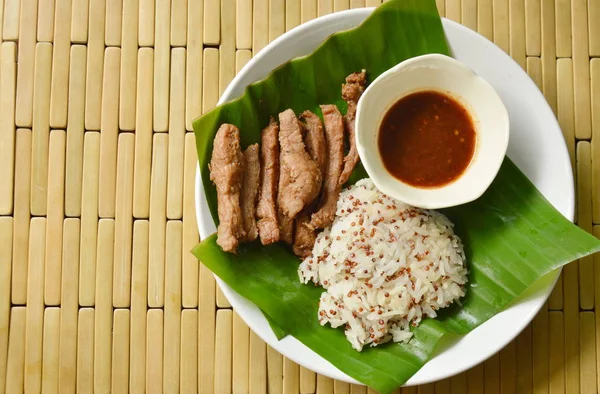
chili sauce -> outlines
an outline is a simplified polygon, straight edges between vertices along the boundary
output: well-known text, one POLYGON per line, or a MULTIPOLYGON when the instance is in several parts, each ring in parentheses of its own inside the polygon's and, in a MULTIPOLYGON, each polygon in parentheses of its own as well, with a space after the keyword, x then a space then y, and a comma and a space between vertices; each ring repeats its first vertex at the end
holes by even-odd
POLYGON ((396 178, 403 182, 416 187, 429 188, 441 187, 452 182, 462 175, 469 165, 473 157, 477 138, 474 124, 468 112, 459 102, 447 95, 434 91, 421 91, 409 95, 396 102, 385 114, 379 130, 378 145, 384 166, 396 178))

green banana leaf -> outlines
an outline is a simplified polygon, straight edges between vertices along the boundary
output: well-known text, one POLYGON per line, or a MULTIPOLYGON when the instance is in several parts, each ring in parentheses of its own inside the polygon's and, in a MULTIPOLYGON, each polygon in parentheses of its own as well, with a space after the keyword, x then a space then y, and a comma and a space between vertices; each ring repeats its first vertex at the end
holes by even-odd
MULTIPOLYGON (((204 239, 193 251, 196 257, 237 292, 252 301, 264 312, 279 338, 286 333, 296 338, 348 375, 385 394, 402 385, 428 361, 443 336, 466 334, 502 310, 545 274, 572 261, 600 250, 600 242, 564 218, 507 157, 496 179, 484 195, 474 202, 443 211, 455 224, 455 230, 465 243, 470 285, 461 304, 440 311, 439 318, 424 320, 413 332, 415 337, 407 344, 389 344, 356 352, 350 345, 341 329, 320 326, 317 319, 318 301, 323 288, 300 284, 297 273, 299 259, 285 246, 280 244, 263 247, 259 241, 241 245, 238 255, 224 253, 216 244, 216 234, 204 239)), ((340 94, 340 85, 346 75, 363 68, 367 69, 369 81, 404 59, 427 53, 450 54, 434 0, 391 0, 381 6, 357 28, 331 36, 311 55, 290 61, 276 70, 266 79, 250 86, 240 98, 220 106, 196 120, 194 126, 204 190, 214 221, 218 224, 216 191, 209 179, 208 165, 214 136, 221 123, 232 123, 240 128, 243 147, 259 141, 261 131, 270 117, 289 107, 298 112, 308 109, 320 114, 318 103, 334 103, 345 110, 340 94)), ((367 176, 360 166, 355 171, 350 183, 367 176)))

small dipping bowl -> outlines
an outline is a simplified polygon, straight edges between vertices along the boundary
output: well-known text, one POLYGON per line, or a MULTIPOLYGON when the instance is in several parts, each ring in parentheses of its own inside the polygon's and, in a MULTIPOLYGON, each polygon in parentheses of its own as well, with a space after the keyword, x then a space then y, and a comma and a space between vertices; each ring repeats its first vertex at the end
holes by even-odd
POLYGON ((439 209, 467 203, 480 197, 488 188, 497 174, 506 154, 509 138, 509 118, 505 106, 492 86, 462 63, 450 57, 438 54, 430 54, 409 59, 400 63, 382 74, 371 83, 359 100, 356 117, 356 139, 358 153, 367 172, 377 188, 385 194, 407 204, 426 209, 439 209), (437 187, 419 187, 403 182, 390 173, 384 164, 379 148, 379 136, 381 125, 388 110, 401 99, 414 93, 427 91, 434 91, 450 97, 458 102, 470 115, 476 135, 474 152, 469 165, 457 178, 450 182, 437 187))

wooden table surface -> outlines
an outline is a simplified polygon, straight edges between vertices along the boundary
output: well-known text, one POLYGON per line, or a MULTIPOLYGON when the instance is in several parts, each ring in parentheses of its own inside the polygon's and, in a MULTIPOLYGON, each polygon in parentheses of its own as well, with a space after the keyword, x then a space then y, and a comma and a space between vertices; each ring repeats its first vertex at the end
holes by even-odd
MULTIPOLYGON (((236 71, 271 40, 290 29, 317 16, 352 7, 376 6, 380 0, 254 0, 0 0, 0 331, 0 392, 91 393, 123 392, 280 393, 373 393, 367 389, 318 376, 279 355, 248 329, 216 287, 212 275, 187 252, 198 242, 194 208, 195 143, 190 120, 213 107, 236 71)), ((578 202, 577 222, 583 228, 600 236, 600 187, 600 57, 600 0, 437 0, 440 13, 483 34, 509 53, 535 79, 560 121, 576 173, 578 202)), ((519 337, 494 357, 465 373, 433 384, 403 389, 401 393, 597 393, 600 361, 600 320, 596 321, 595 304, 600 305, 600 256, 568 265, 547 305, 519 337)))

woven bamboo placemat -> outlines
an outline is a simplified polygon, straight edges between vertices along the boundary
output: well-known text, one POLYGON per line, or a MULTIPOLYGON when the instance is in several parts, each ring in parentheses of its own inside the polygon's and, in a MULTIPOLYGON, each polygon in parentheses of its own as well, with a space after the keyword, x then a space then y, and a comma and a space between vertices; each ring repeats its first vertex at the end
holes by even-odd
MULTIPOLYGON (((194 208, 195 145, 190 120, 213 107, 235 73, 258 51, 283 32, 317 16, 352 7, 377 6, 378 0, 0 0, 0 297, 0 392, 91 393, 119 392, 284 393, 370 393, 374 391, 318 376, 279 355, 248 329, 216 287, 212 275, 187 252, 198 242, 194 208)), ((509 53, 537 82, 560 121, 577 175, 578 225, 600 236, 600 231, 600 169, 600 58, 600 0, 437 0, 441 14, 480 32, 509 53)), ((600 262, 590 258, 568 265, 549 301, 527 329, 500 353, 466 373, 433 384, 403 389, 401 393, 597 393, 598 381, 600 321, 596 322, 595 305, 600 303, 600 262)))

